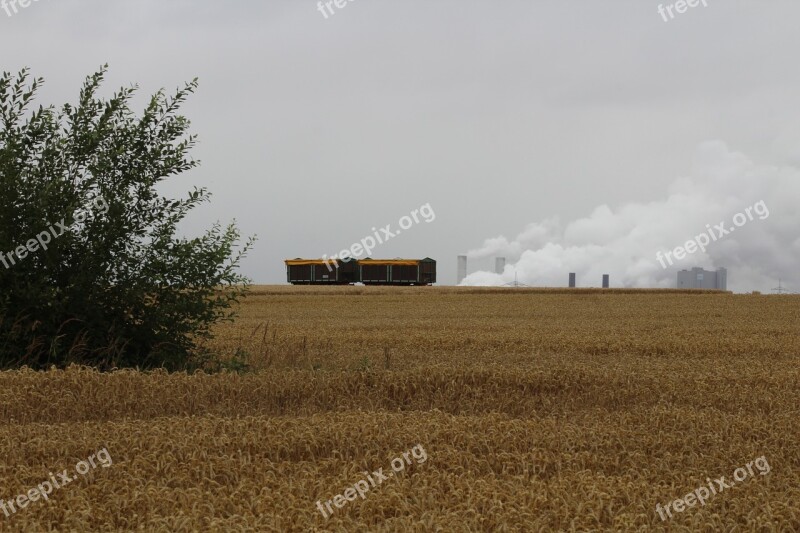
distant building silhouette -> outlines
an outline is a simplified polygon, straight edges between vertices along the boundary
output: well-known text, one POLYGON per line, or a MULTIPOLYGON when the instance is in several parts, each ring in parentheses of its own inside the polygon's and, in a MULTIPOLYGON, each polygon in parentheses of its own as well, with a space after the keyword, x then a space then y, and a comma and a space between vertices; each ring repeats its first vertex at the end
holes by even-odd
POLYGON ((457 258, 457 285, 460 285, 462 281, 466 278, 467 274, 467 255, 459 255, 457 258))
POLYGON ((719 268, 716 272, 712 271, 707 271, 701 268, 696 267, 689 270, 682 270, 677 273, 677 287, 680 289, 712 289, 727 290, 727 270, 724 268, 719 268))

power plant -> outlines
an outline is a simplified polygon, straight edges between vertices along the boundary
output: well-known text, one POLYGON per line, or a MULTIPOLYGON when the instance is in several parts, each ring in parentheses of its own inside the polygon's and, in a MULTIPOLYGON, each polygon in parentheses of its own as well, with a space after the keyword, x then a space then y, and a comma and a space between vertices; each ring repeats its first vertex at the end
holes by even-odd
MULTIPOLYGON (((677 273, 677 289, 708 289, 727 290, 727 268, 720 268, 715 271, 708 271, 697 267, 690 270, 682 270, 677 273)), ((460 285, 467 276, 467 255, 458 255, 457 260, 457 284, 460 285)), ((504 274, 506 265, 506 257, 494 257, 494 273, 500 275, 504 274)), ((571 271, 568 275, 567 287, 572 288, 577 288, 577 273, 571 271)), ((610 289, 610 274, 602 274, 601 287, 605 289, 610 289)), ((515 272, 515 283, 505 284, 507 286, 527 286, 517 281, 515 272)))
POLYGON ((712 271, 707 271, 701 268, 696 267, 689 270, 682 270, 677 273, 677 288, 682 289, 712 289, 727 290, 727 270, 724 268, 719 268, 716 272, 712 271))
MULTIPOLYGON (((457 258, 457 285, 460 285, 467 275, 467 255, 459 255, 457 258)), ((495 268, 494 270, 496 274, 503 274, 506 266, 506 257, 495 257, 495 268)))
MULTIPOLYGON (((576 288, 577 285, 576 280, 576 273, 569 273, 568 284, 568 288, 576 288)), ((602 274, 602 288, 610 288, 610 274, 602 274)))

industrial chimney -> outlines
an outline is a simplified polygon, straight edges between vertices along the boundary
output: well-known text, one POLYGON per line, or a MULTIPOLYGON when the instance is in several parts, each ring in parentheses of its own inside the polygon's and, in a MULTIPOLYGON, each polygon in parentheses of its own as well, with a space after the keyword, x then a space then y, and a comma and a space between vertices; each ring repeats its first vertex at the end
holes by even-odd
POLYGON ((457 258, 457 285, 460 285, 465 278, 467 274, 467 255, 459 255, 457 258))
POLYGON ((503 274, 505 267, 506 262, 506 258, 502 257, 498 257, 496 258, 495 259, 495 273, 498 274, 503 274))

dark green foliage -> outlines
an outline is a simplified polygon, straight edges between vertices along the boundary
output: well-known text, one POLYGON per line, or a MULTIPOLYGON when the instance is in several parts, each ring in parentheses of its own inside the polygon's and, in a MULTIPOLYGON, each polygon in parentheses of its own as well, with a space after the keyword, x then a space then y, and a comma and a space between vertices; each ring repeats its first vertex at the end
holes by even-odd
POLYGON ((128 106, 137 88, 122 89, 107 100, 96 96, 105 74, 105 67, 84 83, 77 105, 30 109, 42 79, 30 80, 27 70, 15 76, 5 72, 0 79, 0 253, 8 267, 0 261, 0 368, 26 366, 41 368, 78 363, 102 368, 127 367, 182 369, 204 364, 213 359, 199 350, 215 321, 232 319, 231 306, 247 290, 248 280, 237 273, 238 263, 254 241, 250 238, 238 252, 239 232, 234 224, 224 227, 216 224, 204 235, 195 239, 176 238, 177 227, 191 209, 210 198, 206 189, 195 189, 184 199, 168 199, 156 192, 163 180, 191 169, 199 163, 188 156, 196 138, 188 133, 189 121, 176 112, 198 83, 194 80, 170 98, 160 91, 152 97, 140 118, 128 106), (49 228, 62 220, 67 230, 57 238, 49 228), (30 247, 17 256, 13 252, 30 242, 30 247), (43 232, 51 234, 49 244, 43 232))

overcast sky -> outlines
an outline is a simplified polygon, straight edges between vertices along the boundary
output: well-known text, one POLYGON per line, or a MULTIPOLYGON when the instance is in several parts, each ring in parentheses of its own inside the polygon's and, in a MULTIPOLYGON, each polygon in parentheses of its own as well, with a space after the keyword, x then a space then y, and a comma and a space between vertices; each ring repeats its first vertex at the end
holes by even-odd
MULTIPOLYGON (((376 249, 371 257, 432 257, 438 261, 441 283, 456 283, 456 255, 471 251, 470 271, 491 269, 494 238, 517 244, 496 251, 510 256, 505 281, 517 269, 529 284, 550 285, 579 269, 579 284, 599 285, 589 262, 600 262, 615 286, 669 286, 678 266, 729 267, 729 288, 769 290, 780 278, 799 291, 797 209, 800 156, 800 71, 798 67, 800 4, 795 0, 709 0, 665 22, 654 0, 475 1, 471 0, 352 0, 325 17, 314 0, 156 1, 38 0, 9 17, 0 8, 0 56, 3 71, 27 67, 46 80, 40 104, 74 102, 84 77, 109 63, 105 94, 137 82, 143 96, 200 77, 200 88, 183 109, 201 140, 194 154, 202 167, 172 180, 164 192, 176 196, 196 185, 210 187, 213 203, 194 214, 185 231, 196 234, 213 222, 237 219, 243 233, 260 237, 242 270, 257 283, 285 283, 284 258, 329 256, 400 218, 429 203, 437 218, 414 225, 376 249), (744 229, 669 270, 657 265, 655 252, 670 249, 760 200, 770 203, 770 218, 750 221, 744 229), (550 225, 545 241, 524 238, 525 231, 550 225), (614 231, 578 231, 594 223, 615 226, 614 231), (597 207, 606 205, 611 215, 597 216, 597 207)), ((479 272, 471 282, 501 282, 479 272)))

